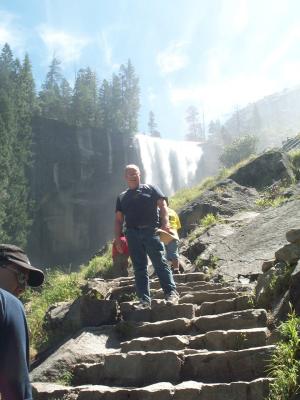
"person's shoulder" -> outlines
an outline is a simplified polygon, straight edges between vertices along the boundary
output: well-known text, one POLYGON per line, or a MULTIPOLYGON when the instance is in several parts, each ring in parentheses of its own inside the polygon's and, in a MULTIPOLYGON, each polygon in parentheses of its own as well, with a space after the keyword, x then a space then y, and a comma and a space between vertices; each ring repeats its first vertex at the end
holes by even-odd
POLYGON ((15 296, 9 292, 3 289, 0 289, 0 300, 2 304, 10 307, 15 306, 13 307, 21 308, 23 311, 23 305, 21 301, 15 296))

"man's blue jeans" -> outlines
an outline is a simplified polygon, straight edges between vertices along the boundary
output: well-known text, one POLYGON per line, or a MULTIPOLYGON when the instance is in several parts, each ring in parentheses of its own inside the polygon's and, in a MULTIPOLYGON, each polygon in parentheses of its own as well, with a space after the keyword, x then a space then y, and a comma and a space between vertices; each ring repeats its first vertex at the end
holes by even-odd
POLYGON ((151 303, 150 295, 149 278, 147 270, 147 254, 149 256, 156 273, 159 279, 161 286, 166 296, 173 291, 176 291, 176 287, 171 270, 164 255, 164 249, 163 244, 159 241, 159 236, 155 234, 155 228, 142 228, 138 229, 128 228, 126 231, 126 235, 128 243, 129 251, 133 265, 135 276, 136 291, 139 298, 148 302, 151 303))

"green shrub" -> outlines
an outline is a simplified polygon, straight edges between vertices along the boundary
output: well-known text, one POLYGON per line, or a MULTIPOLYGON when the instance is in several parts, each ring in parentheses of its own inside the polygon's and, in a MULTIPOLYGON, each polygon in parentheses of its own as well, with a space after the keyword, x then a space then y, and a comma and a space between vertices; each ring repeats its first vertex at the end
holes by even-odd
POLYGON ((256 200, 255 203, 258 206, 264 208, 272 207, 276 208, 288 200, 286 198, 282 196, 278 196, 277 198, 273 199, 268 198, 264 197, 256 200))
POLYGON ((45 281, 42 290, 38 291, 37 290, 27 289, 22 298, 25 304, 29 329, 31 338, 32 356, 37 351, 41 350, 47 346, 49 338, 43 327, 43 322, 45 314, 49 307, 59 302, 73 300, 79 296, 81 292, 80 288, 81 280, 80 275, 77 273, 66 274, 59 270, 46 272, 45 281))
POLYGON ((256 153, 258 138, 253 135, 246 135, 241 137, 234 140, 231 144, 226 146, 223 152, 220 156, 220 162, 226 167, 231 167, 243 160, 247 159, 251 155, 256 153))
MULTIPOLYGON (((289 152, 289 155, 293 165, 295 172, 296 177, 299 181, 300 177, 300 149, 296 149, 289 152)), ((300 137, 299 138, 300 140, 300 137)))
POLYGON ((207 215, 200 220, 199 225, 196 229, 194 229, 188 237, 188 241, 190 242, 194 240, 201 235, 212 226, 218 223, 224 223, 224 220, 218 216, 211 213, 208 213, 207 215))
POLYGON ((289 315, 287 320, 280 325, 279 330, 281 338, 271 359, 269 367, 269 374, 274 380, 271 382, 270 387, 269 400, 289 400, 295 395, 299 393, 300 360, 297 360, 300 348, 299 330, 300 326, 300 318, 296 316, 295 312, 293 310, 289 315))
POLYGON ((81 273, 84 279, 89 279, 97 277, 108 278, 113 265, 112 256, 112 245, 111 243, 108 247, 108 248, 104 254, 100 256, 97 256, 90 260, 87 266, 83 266, 81 270, 81 273))

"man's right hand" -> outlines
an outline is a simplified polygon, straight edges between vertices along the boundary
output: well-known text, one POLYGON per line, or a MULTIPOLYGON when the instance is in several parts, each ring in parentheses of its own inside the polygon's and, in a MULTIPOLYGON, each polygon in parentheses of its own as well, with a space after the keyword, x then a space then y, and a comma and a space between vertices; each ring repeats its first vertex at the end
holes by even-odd
POLYGON ((119 237, 115 239, 115 244, 116 248, 119 253, 123 254, 124 251, 122 243, 122 241, 119 237))

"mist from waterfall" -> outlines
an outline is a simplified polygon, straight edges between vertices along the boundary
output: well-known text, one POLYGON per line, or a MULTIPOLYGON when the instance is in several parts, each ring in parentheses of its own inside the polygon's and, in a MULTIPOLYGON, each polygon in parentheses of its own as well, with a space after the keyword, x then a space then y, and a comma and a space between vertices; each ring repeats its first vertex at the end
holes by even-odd
POLYGON ((139 134, 135 136, 134 143, 140 158, 144 175, 143 182, 156 185, 160 187, 166 195, 170 196, 180 189, 194 184, 199 174, 200 163, 203 152, 199 143, 187 141, 176 141, 157 138, 139 134))

